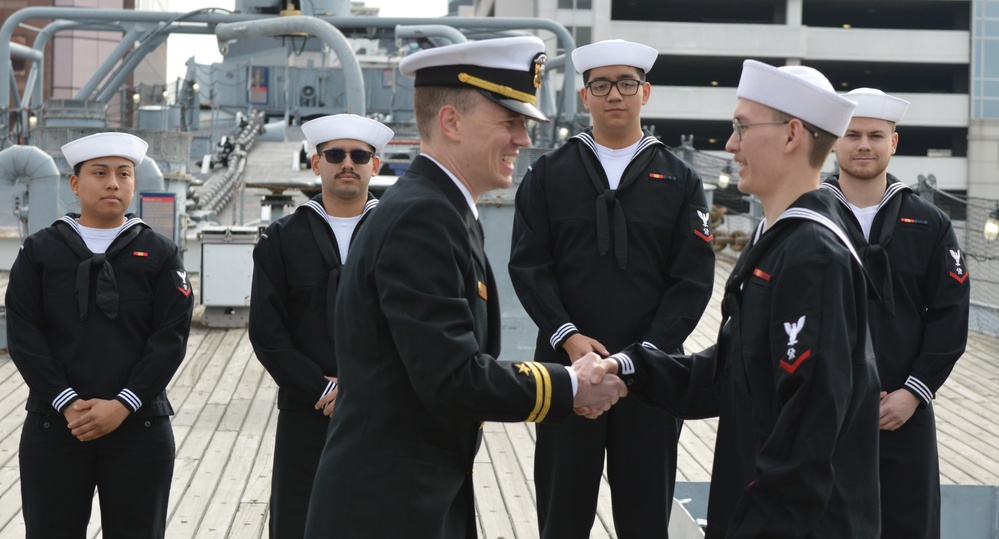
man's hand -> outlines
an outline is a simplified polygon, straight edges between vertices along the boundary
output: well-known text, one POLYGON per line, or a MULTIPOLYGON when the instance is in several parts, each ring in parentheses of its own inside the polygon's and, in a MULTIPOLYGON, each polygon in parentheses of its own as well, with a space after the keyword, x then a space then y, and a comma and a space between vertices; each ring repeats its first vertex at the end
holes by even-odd
POLYGON ((893 431, 899 428, 907 422, 914 412, 920 403, 919 399, 906 389, 899 389, 889 393, 882 391, 880 405, 880 428, 883 430, 893 431))
POLYGON ((84 402, 80 399, 77 399, 72 403, 64 409, 63 414, 67 421, 67 424, 71 423, 84 416, 87 410, 79 409, 74 405, 77 403, 84 402))
POLYGON ((608 373, 606 369, 607 364, 615 362, 602 361, 597 354, 592 352, 585 355, 573 364, 572 368, 577 374, 578 386, 573 405, 577 414, 593 419, 605 412, 622 397, 627 396, 627 389, 624 383, 616 375, 608 373))
POLYGON ((605 347, 598 341, 578 333, 569 337, 562 346, 567 353, 573 364, 588 353, 594 352, 602 356, 606 356, 610 354, 605 347))
MULTIPOLYGON (((315 405, 315 410, 322 410, 323 414, 328 417, 332 414, 335 404, 335 400, 338 396, 339 388, 338 385, 336 388, 322 397, 315 405)), ((338 378, 326 376, 326 379, 338 384, 337 379, 338 378)))
MULTIPOLYGON (((119 400, 90 399, 88 400, 77 400, 70 407, 76 412, 81 412, 83 415, 72 421, 68 425, 73 435, 83 442, 95 440, 116 430, 131 413, 119 400)), ((69 419, 69 414, 64 413, 69 419)))

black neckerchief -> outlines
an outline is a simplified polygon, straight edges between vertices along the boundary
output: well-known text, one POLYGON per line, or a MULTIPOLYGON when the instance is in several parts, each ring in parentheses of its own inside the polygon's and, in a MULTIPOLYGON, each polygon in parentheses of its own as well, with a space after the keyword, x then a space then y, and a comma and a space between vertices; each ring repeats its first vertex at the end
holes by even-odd
MULTIPOLYGON (((334 331, 334 319, 333 315, 339 280, 341 274, 342 264, 339 253, 334 247, 336 240, 335 236, 326 217, 327 213, 322 201, 322 195, 320 194, 301 206, 295 211, 304 211, 315 243, 322 259, 329 271, 327 278, 326 311, 326 328, 329 338, 333 341, 334 331)), ((360 219, 351 236, 351 240, 368 214, 377 204, 377 200, 369 191, 367 203, 360 219)))
POLYGON ((853 214, 838 182, 838 176, 832 176, 822 185, 833 192, 844 206, 853 220, 855 227, 847 227, 851 238, 858 247, 858 253, 870 278, 875 284, 876 291, 881 303, 893 318, 895 311, 892 272, 890 261, 886 247, 891 240, 897 223, 903 196, 901 192, 907 189, 896 177, 889 175, 886 189, 875 218, 876 223, 872 223, 872 237, 877 230, 877 241, 873 242, 863 236, 859 222, 853 214))
POLYGON ((580 155, 580 159, 594 188, 599 194, 596 200, 596 216, 598 253, 602 258, 609 249, 611 243, 608 211, 613 211, 614 255, 619 268, 625 269, 627 265, 627 224, 622 203, 615 198, 616 192, 624 189, 633 183, 651 162, 655 155, 654 151, 650 149, 656 144, 646 143, 639 146, 639 150, 626 167, 617 189, 610 189, 604 170, 590 144, 592 138, 589 130, 573 138, 579 142, 577 147, 580 155), (640 165, 636 166, 640 156, 644 157, 640 165), (583 147, 591 149, 587 152, 583 147))
POLYGON ((110 260, 140 234, 143 227, 149 227, 139 219, 127 218, 123 226, 128 228, 118 234, 104 253, 94 253, 90 251, 76 227, 77 214, 69 214, 54 223, 68 247, 83 260, 78 267, 75 286, 80 321, 84 319, 88 313, 90 275, 92 268, 99 268, 95 298, 96 306, 110 319, 114 319, 118 316, 119 296, 115 275, 110 260))

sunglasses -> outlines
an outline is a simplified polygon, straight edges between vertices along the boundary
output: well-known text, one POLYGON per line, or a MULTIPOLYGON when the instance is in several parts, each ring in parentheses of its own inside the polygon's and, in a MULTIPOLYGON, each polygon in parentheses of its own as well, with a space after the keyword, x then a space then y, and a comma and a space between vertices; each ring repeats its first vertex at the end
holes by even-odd
POLYGON ((368 163, 374 154, 373 152, 359 149, 348 152, 342 149, 334 149, 325 150, 322 152, 327 162, 333 164, 341 164, 349 154, 352 163, 359 165, 363 165, 368 163))

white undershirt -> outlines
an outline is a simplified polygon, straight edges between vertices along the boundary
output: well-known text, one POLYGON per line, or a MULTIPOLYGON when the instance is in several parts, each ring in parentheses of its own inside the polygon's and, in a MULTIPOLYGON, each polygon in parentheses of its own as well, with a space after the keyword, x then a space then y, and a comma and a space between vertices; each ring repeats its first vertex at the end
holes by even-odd
POLYGON ((110 228, 95 228, 83 226, 78 224, 80 234, 88 248, 93 254, 104 253, 116 237, 120 231, 120 227, 110 228))
POLYGON ((610 189, 616 190, 620 184, 623 173, 633 157, 642 140, 641 138, 633 144, 623 149, 613 149, 594 143, 598 159, 602 165, 608 179, 610 189))
POLYGON ((877 214, 879 207, 878 205, 862 208, 856 206, 851 203, 848 203, 851 210, 860 223, 863 233, 864 238, 870 241, 870 234, 873 222, 877 214))
POLYGON ((326 218, 335 236, 339 250, 341 263, 346 263, 350 241, 354 231, 363 214, 352 217, 338 217, 327 215, 326 218))

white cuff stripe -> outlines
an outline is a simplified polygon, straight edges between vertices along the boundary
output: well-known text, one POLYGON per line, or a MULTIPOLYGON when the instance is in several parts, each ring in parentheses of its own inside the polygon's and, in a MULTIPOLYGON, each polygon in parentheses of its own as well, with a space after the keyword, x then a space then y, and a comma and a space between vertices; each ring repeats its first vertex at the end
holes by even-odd
POLYGON ((333 391, 338 387, 337 383, 333 381, 328 381, 328 383, 325 389, 322 394, 323 398, 324 397, 329 394, 333 391))
POLYGON ((133 412, 138 410, 142 406, 142 402, 130 389, 124 388, 118 395, 118 397, 125 401, 132 409, 133 412))
POLYGON ((66 405, 74 400, 78 398, 78 394, 71 388, 67 388, 60 393, 52 402, 53 407, 57 410, 59 410, 66 405))
POLYGON ((553 349, 557 349, 558 344, 567 334, 578 330, 576 328, 573 323, 566 323, 559 327, 550 339, 550 343, 553 349))
POLYGON ((634 363, 629 356, 623 353, 617 353, 609 356, 609 359, 615 360, 618 364, 619 375, 630 375, 635 373, 635 368, 634 363))
POLYGON ((644 341, 640 344, 644 347, 648 349, 652 349, 654 350, 661 351, 659 348, 652 343, 648 341, 644 341))
POLYGON ((909 376, 905 383, 905 386, 913 390, 927 403, 933 400, 935 396, 923 382, 911 376, 909 376))

